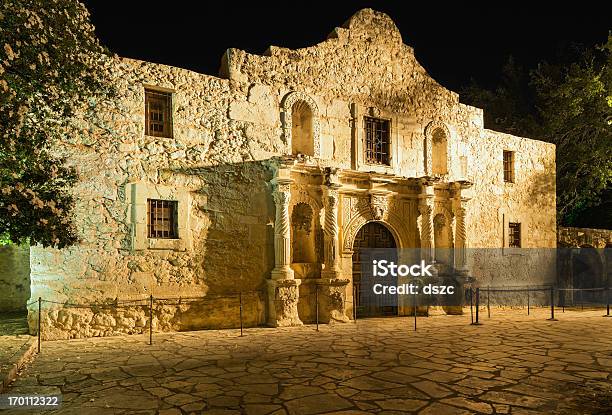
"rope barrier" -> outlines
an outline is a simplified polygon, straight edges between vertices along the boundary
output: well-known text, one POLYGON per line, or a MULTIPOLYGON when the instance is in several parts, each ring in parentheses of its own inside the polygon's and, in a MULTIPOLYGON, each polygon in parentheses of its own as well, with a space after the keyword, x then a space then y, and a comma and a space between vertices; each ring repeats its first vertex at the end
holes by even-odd
MULTIPOLYGON (((239 299, 240 315, 240 336, 243 337, 243 316, 244 296, 256 296, 260 298, 265 295, 265 291, 250 291, 246 292, 230 293, 223 295, 210 295, 203 297, 170 297, 154 298, 152 294, 147 298, 140 299, 122 300, 117 299, 113 302, 103 303, 79 304, 49 300, 45 300, 40 297, 36 300, 26 304, 27 308, 38 303, 38 317, 37 321, 38 329, 38 350, 40 353, 42 336, 41 317, 42 303, 59 305, 65 308, 94 309, 123 309, 133 307, 142 307, 149 310, 149 344, 153 345, 153 310, 156 302, 162 306, 177 306, 222 299, 239 299)), ((470 299, 469 304, 472 317, 471 322, 475 325, 479 325, 480 289, 487 291, 487 302, 486 307, 490 319, 490 292, 527 292, 527 312, 530 313, 530 292, 550 292, 551 317, 547 320, 556 321, 554 310, 555 291, 559 292, 606 291, 606 305, 607 311, 605 317, 611 317, 609 292, 612 287, 588 288, 556 288, 552 286, 545 287, 509 288, 475 287, 476 301, 476 322, 473 313, 474 288, 471 284, 465 287, 470 293, 470 299)), ((314 292, 299 296, 298 300, 315 297, 316 318, 317 332, 319 328, 319 308, 321 295, 333 301, 341 300, 344 310, 348 304, 352 305, 354 322, 357 323, 356 296, 361 293, 354 289, 352 301, 347 300, 346 295, 336 291, 333 296, 320 290, 320 285, 316 284, 314 292)), ((414 330, 417 330, 417 306, 418 298, 416 293, 412 299, 414 316, 414 330)), ((286 302, 281 299, 274 299, 275 302, 286 302)), ((561 301, 558 294, 556 300, 561 301)), ((562 306, 565 308, 565 299, 562 306)))
MULTIPOLYGON (((150 298, 142 298, 144 299, 122 300, 106 303, 99 303, 79 304, 67 302, 62 302, 42 299, 41 302, 52 304, 60 305, 66 308, 125 308, 124 305, 145 306, 149 306, 148 302, 150 298)), ((212 295, 204 297, 165 297, 158 298, 154 297, 154 302, 173 301, 178 301, 177 303, 165 304, 166 305, 179 305, 184 302, 188 302, 207 301, 221 299, 239 299, 241 294, 240 293, 232 294, 226 295, 212 295)), ((242 295, 255 294, 262 294, 264 292, 256 291, 242 293, 242 295)), ((38 303, 38 299, 26 305, 29 306, 38 303)))
POLYGON ((543 288, 519 288, 515 289, 489 288, 484 288, 483 286, 482 290, 486 290, 488 292, 521 292, 542 291, 549 291, 551 287, 543 288))

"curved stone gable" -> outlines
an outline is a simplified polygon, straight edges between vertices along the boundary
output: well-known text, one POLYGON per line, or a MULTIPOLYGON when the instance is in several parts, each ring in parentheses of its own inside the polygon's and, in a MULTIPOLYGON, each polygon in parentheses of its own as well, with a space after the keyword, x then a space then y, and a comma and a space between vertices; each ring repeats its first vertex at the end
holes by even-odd
POLYGON ((437 83, 416 60, 413 49, 402 42, 401 34, 390 17, 383 13, 368 9, 363 9, 354 14, 343 26, 335 29, 327 40, 315 45, 295 50, 272 46, 266 52, 265 56, 251 54, 238 49, 229 49, 223 59, 222 74, 241 84, 261 83, 266 85, 283 84, 290 90, 300 90, 322 96, 343 98, 360 96, 364 101, 375 102, 401 112, 418 111, 422 100, 435 101, 443 112, 445 107, 449 110, 458 103, 458 95, 437 83))

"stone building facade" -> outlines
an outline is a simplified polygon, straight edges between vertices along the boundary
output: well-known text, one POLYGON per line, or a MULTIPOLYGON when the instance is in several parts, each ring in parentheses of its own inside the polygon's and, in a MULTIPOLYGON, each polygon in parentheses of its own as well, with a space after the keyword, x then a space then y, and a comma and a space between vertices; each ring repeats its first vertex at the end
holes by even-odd
MULTIPOLYGON (((217 300, 177 305, 155 304, 153 324, 156 330, 237 327, 239 312, 235 293, 243 292, 245 325, 289 326, 314 321, 314 297, 319 296, 322 322, 347 322, 353 315, 356 248, 379 244, 401 248, 421 248, 423 257, 433 260, 442 247, 461 251, 465 247, 495 248, 510 246, 556 248, 555 207, 555 148, 551 144, 484 129, 482 110, 460 103, 458 95, 437 84, 417 61, 412 48, 404 44, 397 27, 387 15, 368 9, 358 12, 320 44, 297 50, 271 47, 261 56, 230 48, 222 57, 220 76, 211 76, 169 66, 121 58, 116 60, 118 99, 111 105, 99 104, 105 127, 85 129, 85 135, 68 138, 57 148, 78 171, 76 221, 81 238, 80 244, 65 250, 31 248, 31 298, 48 298, 60 303, 105 303, 149 297, 203 297, 217 300)), ((54 304, 42 310, 45 338, 92 336, 142 332, 148 324, 148 312, 142 306, 74 309, 54 304)), ((443 260, 455 274, 487 283, 503 280, 508 267, 488 266, 459 254, 443 260)), ((533 277, 525 271, 526 284, 533 277)))

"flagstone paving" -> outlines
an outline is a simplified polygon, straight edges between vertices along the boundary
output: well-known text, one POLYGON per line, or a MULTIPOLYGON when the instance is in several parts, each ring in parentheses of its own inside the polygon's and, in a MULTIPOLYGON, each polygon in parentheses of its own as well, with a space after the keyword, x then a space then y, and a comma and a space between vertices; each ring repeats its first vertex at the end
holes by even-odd
MULTIPOLYGON (((521 310, 494 311, 493 319, 482 318, 482 326, 469 325, 469 315, 419 318, 418 330, 414 333, 411 318, 370 319, 336 326, 321 326, 319 333, 311 326, 278 329, 260 328, 247 329, 243 338, 234 330, 156 334, 151 347, 144 336, 134 336, 48 342, 43 343, 43 351, 9 389, 10 394, 62 393, 64 402, 60 410, 38 413, 85 414, 185 414, 189 413, 262 415, 359 414, 544 414, 612 414, 612 318, 603 318, 600 310, 570 311, 558 315, 559 321, 546 321, 546 309, 535 309, 529 317, 521 310)), ((13 410, 4 412, 23 415, 24 411, 13 410)))

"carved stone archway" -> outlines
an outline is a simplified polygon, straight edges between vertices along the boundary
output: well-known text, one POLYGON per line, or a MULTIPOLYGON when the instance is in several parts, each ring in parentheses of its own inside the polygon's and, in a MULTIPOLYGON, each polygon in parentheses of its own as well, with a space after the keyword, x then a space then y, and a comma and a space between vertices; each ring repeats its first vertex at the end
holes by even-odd
POLYGON ((319 113, 318 107, 313 99, 303 92, 294 91, 287 94, 283 99, 281 104, 283 116, 282 119, 282 123, 284 139, 287 145, 289 153, 291 153, 292 149, 293 108, 296 103, 301 101, 308 106, 312 114, 312 127, 313 149, 313 158, 321 158, 320 128, 319 113))
POLYGON ((406 247, 406 237, 399 224, 401 223, 401 219, 393 213, 389 213, 386 220, 376 220, 370 211, 364 211, 352 219, 351 222, 344 227, 342 248, 344 252, 351 252, 356 234, 366 223, 373 222, 377 222, 382 224, 389 229, 395 240, 398 248, 406 247))

